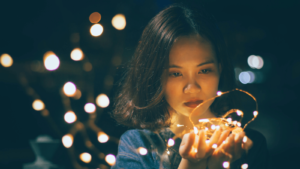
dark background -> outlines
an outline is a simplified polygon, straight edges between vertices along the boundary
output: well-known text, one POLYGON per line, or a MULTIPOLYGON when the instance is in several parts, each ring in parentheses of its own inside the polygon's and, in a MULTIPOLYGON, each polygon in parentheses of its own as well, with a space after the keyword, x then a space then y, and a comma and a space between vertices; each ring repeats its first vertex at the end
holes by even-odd
MULTIPOLYGON (((66 124, 62 118, 65 112, 59 91, 66 81, 73 81, 81 85, 83 93, 82 98, 78 100, 71 100, 71 104, 79 120, 85 122, 88 117, 83 109, 87 97, 86 92, 92 91, 95 97, 101 93, 105 93, 112 99, 116 92, 116 84, 122 75, 123 69, 111 63, 115 56, 122 57, 122 65, 126 63, 133 53, 143 29, 152 17, 171 3, 181 1, 161 0, 115 0, 111 1, 93 0, 78 1, 74 0, 34 0, 22 1, 0 1, 0 54, 7 53, 11 55, 14 60, 13 66, 9 68, 0 67, 0 168, 22 168, 22 164, 33 162, 35 157, 28 140, 35 139, 38 135, 46 134, 55 139, 62 139, 59 133, 66 134, 70 128, 70 124, 66 124), (27 95, 19 80, 20 75, 26 76, 29 84, 36 92, 44 102, 59 132, 54 129, 42 115, 31 107, 33 99, 27 95), (31 64, 42 63, 44 53, 49 50, 55 52, 61 60, 60 68, 53 72, 42 71, 38 72, 31 70, 31 64), (93 66, 93 71, 87 72, 82 71, 82 62, 75 62, 70 59, 70 52, 75 47, 80 47, 93 66), (88 19, 91 12, 98 12, 103 16, 100 22, 104 28, 103 34, 98 37, 92 37, 89 32, 91 24, 88 19), (112 17, 119 12, 125 15, 127 24, 125 29, 121 31, 115 30, 111 24, 112 17), (114 85, 111 86, 104 82, 111 75, 114 79, 114 85), (72 42, 71 38, 76 33, 80 38, 77 43, 72 42), (92 84, 92 90, 87 84, 92 84)), ((247 63, 247 57, 252 54, 259 55, 264 59, 265 64, 263 68, 255 71, 262 75, 262 82, 243 85, 238 81, 236 82, 239 88, 246 90, 253 94, 258 100, 260 116, 248 126, 259 131, 266 137, 270 156, 270 168, 289 168, 296 167, 298 163, 300 147, 299 110, 300 77, 299 38, 299 12, 300 2, 295 0, 251 1, 234 0, 230 1, 218 0, 184 1, 196 5, 204 5, 216 18, 227 42, 229 52, 233 59, 234 66, 244 71, 252 70, 247 63)), ((112 103, 108 108, 104 109, 102 115, 97 117, 96 124, 111 136, 119 137, 127 128, 118 125, 107 115, 112 109, 112 103)), ((53 158, 54 162, 67 168, 72 168, 71 160, 66 150, 61 144, 53 158)), ((97 142, 96 134, 87 129, 90 137, 104 154, 117 153, 117 144, 108 142, 105 146, 97 142)), ((78 156, 82 151, 87 151, 78 134, 75 138, 74 147, 78 156)), ((103 161, 93 157, 92 163, 88 164, 78 163, 90 168, 97 168, 100 164, 107 164, 103 161)))

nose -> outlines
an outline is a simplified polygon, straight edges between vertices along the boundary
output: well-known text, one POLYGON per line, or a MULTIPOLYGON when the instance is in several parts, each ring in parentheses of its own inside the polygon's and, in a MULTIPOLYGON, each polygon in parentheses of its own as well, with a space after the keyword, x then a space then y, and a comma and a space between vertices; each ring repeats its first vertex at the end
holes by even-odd
POLYGON ((193 80, 190 80, 184 88, 183 91, 185 94, 192 93, 196 93, 200 92, 201 88, 199 84, 198 85, 197 81, 193 80))

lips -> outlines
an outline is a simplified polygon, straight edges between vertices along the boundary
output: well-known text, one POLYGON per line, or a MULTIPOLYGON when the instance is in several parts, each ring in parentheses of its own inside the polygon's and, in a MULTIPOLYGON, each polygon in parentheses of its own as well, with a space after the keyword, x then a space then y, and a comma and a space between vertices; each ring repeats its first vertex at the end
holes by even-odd
POLYGON ((197 107, 199 104, 203 102, 203 100, 195 100, 193 101, 185 102, 184 105, 188 107, 193 108, 197 107))

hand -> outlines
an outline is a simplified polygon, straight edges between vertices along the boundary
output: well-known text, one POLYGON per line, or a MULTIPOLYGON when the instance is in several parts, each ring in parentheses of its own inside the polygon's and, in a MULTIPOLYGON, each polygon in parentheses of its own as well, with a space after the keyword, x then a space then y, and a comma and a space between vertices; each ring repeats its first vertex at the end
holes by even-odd
POLYGON ((208 161, 208 165, 209 169, 217 169, 221 168, 223 169, 223 163, 224 161, 228 161, 231 163, 238 159, 242 157, 242 154, 246 152, 250 149, 252 145, 252 141, 248 138, 246 143, 243 143, 243 139, 245 135, 244 131, 242 130, 234 130, 230 136, 226 138, 225 142, 221 144, 221 146, 216 149, 211 156, 208 161))
MULTIPOLYGON (((205 130, 200 130, 197 135, 192 131, 189 133, 184 135, 181 144, 179 148, 179 154, 180 154, 182 158, 179 168, 206 168, 207 163, 207 159, 214 151, 213 145, 215 144, 219 144, 223 143, 219 141, 221 137, 221 133, 220 129, 217 129, 214 133, 209 141, 209 143, 206 143, 206 141, 205 130)), ((230 134, 228 130, 227 135, 230 134)), ((225 137, 223 136, 225 140, 226 136, 225 137)))

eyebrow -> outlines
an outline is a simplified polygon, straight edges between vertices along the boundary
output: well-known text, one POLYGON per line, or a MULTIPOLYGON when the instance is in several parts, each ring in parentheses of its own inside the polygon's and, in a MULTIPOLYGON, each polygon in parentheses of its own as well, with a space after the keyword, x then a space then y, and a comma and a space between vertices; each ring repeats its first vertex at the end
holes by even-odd
MULTIPOLYGON (((210 61, 206 61, 197 65, 197 67, 198 67, 208 64, 214 63, 214 60, 208 60, 210 61)), ((169 68, 183 68, 177 65, 170 65, 169 68)))

